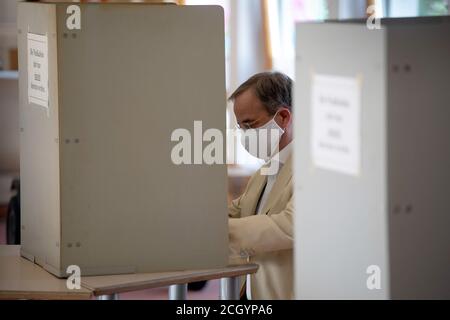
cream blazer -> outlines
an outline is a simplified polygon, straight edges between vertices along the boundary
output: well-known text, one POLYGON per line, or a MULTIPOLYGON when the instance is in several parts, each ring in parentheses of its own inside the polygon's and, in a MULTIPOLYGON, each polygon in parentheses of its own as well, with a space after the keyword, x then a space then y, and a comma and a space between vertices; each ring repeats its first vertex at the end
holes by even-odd
MULTIPOLYGON (((243 194, 231 203, 228 209, 229 216, 230 264, 255 263, 259 265, 257 273, 251 276, 251 292, 253 300, 280 299, 294 299, 293 284, 293 194, 292 167, 292 154, 281 169, 265 204, 260 214, 256 216, 256 208, 262 192, 267 180, 267 176, 263 176, 259 170, 251 177, 243 194)), ((245 289, 245 277, 242 277, 241 294, 245 289)))

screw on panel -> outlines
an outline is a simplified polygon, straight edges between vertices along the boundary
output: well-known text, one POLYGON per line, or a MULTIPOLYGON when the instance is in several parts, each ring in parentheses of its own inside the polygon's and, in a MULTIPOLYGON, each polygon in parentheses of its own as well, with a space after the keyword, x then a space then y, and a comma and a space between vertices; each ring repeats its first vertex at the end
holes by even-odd
POLYGON ((70 139, 65 139, 65 143, 68 144, 70 143, 70 139))
POLYGON ((404 66, 404 68, 405 72, 409 73, 410 72, 412 68, 411 69, 411 65, 407 64, 404 66))
POLYGON ((74 141, 77 145, 80 141, 77 137, 74 141))
POLYGON ((399 72, 399 68, 400 69, 398 65, 393 65, 392 69, 394 73, 395 73, 399 72))
POLYGON ((395 205, 393 209, 393 213, 396 214, 400 214, 401 212, 401 206, 399 205, 395 205))
POLYGON ((72 243, 68 243, 67 246, 68 248, 72 248, 72 243))
POLYGON ((63 36, 64 38, 68 38, 68 34, 66 33, 64 33, 63 36))
POLYGON ((76 33, 73 33, 72 36, 73 40, 74 39, 77 37, 76 33))
POLYGON ((411 204, 408 204, 405 209, 405 211, 407 214, 411 214, 413 210, 413 208, 411 204))
POLYGON ((79 242, 77 242, 76 245, 76 247, 79 247, 77 248, 81 247, 81 243, 79 242))

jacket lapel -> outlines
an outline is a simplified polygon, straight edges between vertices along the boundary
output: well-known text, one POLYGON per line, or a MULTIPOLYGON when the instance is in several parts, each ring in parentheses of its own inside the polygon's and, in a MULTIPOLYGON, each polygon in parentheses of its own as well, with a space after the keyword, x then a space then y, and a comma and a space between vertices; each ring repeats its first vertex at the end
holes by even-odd
POLYGON ((261 214, 267 214, 269 210, 273 207, 276 201, 279 197, 281 193, 283 188, 288 184, 292 177, 292 155, 290 155, 285 163, 281 169, 269 195, 261 214))
POLYGON ((256 214, 256 209, 260 198, 267 182, 267 176, 260 175, 260 171, 255 178, 254 184, 255 182, 255 192, 252 192, 251 195, 249 193, 249 201, 252 205, 248 214, 248 215, 252 215, 256 214))

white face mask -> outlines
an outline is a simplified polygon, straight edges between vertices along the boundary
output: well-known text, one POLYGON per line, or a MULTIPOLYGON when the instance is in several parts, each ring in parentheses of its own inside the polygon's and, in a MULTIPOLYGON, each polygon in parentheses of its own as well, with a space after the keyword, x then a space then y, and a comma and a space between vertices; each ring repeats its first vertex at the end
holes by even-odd
POLYGON ((275 118, 278 113, 276 113, 272 119, 264 125, 258 128, 243 130, 241 132, 241 143, 246 150, 253 156, 257 158, 262 159, 266 161, 268 160, 279 151, 279 142, 281 138, 285 131, 276 123, 275 118))

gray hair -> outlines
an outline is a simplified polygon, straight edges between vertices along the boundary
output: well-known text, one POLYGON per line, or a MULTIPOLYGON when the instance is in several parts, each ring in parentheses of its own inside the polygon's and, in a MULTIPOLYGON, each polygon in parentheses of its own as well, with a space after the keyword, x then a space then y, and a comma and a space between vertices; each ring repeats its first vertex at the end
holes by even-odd
POLYGON ((284 107, 292 111, 292 88, 293 82, 291 78, 284 74, 279 72, 262 72, 264 73, 259 73, 253 76, 239 86, 229 98, 229 100, 233 101, 241 94, 249 89, 252 89, 257 97, 262 103, 271 116, 276 113, 280 107, 284 107))

